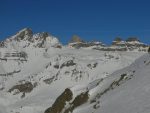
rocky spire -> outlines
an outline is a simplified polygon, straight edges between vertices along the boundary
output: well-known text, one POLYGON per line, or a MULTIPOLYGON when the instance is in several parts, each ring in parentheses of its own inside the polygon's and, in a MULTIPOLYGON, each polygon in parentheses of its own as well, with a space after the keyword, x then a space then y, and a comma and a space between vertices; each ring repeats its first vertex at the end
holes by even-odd
POLYGON ((123 40, 119 37, 116 37, 112 43, 112 45, 115 45, 121 42, 123 40))
POLYGON ((73 35, 72 39, 71 39, 70 43, 80 42, 84 42, 83 41, 78 35, 73 35))

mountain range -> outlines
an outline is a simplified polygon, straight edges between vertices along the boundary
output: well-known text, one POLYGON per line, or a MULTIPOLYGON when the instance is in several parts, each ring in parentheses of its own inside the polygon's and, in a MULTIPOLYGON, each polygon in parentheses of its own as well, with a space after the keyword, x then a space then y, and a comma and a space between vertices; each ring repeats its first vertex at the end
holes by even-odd
POLYGON ((30 28, 25 28, 14 35, 0 42, 0 113, 111 113, 150 113, 150 84, 149 82, 150 78, 149 74, 150 64, 150 54, 148 51, 149 45, 145 44, 134 38, 130 38, 124 41, 118 38, 113 41, 111 45, 107 45, 101 42, 95 41, 88 42, 84 41, 78 36, 74 35, 70 42, 66 45, 61 44, 57 38, 46 32, 38 33, 34 34, 30 28))

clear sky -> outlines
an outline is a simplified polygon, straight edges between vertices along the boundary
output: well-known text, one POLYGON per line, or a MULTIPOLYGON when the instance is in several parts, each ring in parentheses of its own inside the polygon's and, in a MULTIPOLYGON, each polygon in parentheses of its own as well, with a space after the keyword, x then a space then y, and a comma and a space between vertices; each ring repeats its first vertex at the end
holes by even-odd
POLYGON ((88 41, 92 40, 96 40, 101 41, 106 43, 110 43, 117 35, 125 39, 131 36, 135 36, 139 37, 139 39, 148 44, 150 44, 150 0, 0 0, 0 39, 2 40, 5 38, 14 34, 21 29, 27 27, 31 28, 35 33, 40 32, 46 31, 59 38, 61 42, 65 44, 68 42, 72 35, 76 34, 83 38, 83 39, 88 41))

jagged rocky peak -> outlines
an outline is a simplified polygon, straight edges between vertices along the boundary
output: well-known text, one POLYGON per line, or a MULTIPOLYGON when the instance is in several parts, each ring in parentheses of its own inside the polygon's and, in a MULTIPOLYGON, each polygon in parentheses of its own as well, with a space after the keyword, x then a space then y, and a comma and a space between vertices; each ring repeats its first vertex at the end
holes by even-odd
POLYGON ((122 42, 123 41, 122 38, 118 37, 116 37, 112 43, 112 45, 115 45, 122 42))
POLYGON ((123 41, 122 40, 122 38, 118 37, 117 36, 114 40, 114 41, 119 42, 123 41))
POLYGON ((34 46, 39 47, 45 48, 46 47, 47 48, 51 46, 61 48, 61 45, 58 39, 55 37, 51 35, 47 32, 41 32, 43 33, 38 33, 34 35, 33 36, 33 41, 37 44, 34 46))
POLYGON ((100 47, 104 47, 106 45, 101 42, 79 42, 77 43, 69 43, 69 46, 72 47, 73 47, 77 49, 82 48, 86 48, 91 47, 89 48, 100 47))
POLYGON ((29 28, 25 28, 21 30, 17 33, 15 34, 17 35, 12 36, 11 39, 14 39, 18 41, 23 40, 29 40, 33 35, 33 33, 31 29, 29 28))
POLYGON ((42 39, 47 40, 45 39, 51 35, 47 32, 41 32, 43 33, 38 33, 34 35, 34 38, 37 40, 41 40, 42 39))
POLYGON ((130 37, 125 41, 130 42, 140 42, 140 40, 136 37, 130 37))
POLYGON ((134 43, 139 44, 141 43, 139 39, 136 37, 129 37, 129 38, 125 40, 121 40, 123 39, 119 37, 116 37, 112 43, 112 45, 115 45, 120 44, 118 45, 123 44, 133 44, 131 43, 136 44, 134 43))
POLYGON ((148 45, 144 43, 143 43, 136 37, 129 37, 126 41, 128 46, 132 46, 141 47, 148 47, 148 45))
MULTIPOLYGON (((33 34, 32 30, 29 28, 25 28, 21 30, 15 34, 15 35, 8 39, 9 40, 13 40, 20 41, 22 40, 26 41, 26 40, 33 43, 36 41, 53 41, 55 39, 56 41, 56 37, 55 37, 51 35, 47 32, 45 32, 33 34)), ((57 40, 58 42, 58 39, 57 40)))
POLYGON ((78 43, 85 42, 77 35, 73 35, 71 39, 70 43, 78 43))
POLYGON ((25 28, 23 29, 18 32, 13 36, 12 36, 9 38, 8 38, 2 42, 0 42, 0 47, 4 47, 8 48, 6 47, 15 48, 13 47, 21 48, 30 47, 28 46, 33 47, 45 48, 54 47, 60 48, 62 47, 58 39, 55 37, 51 35, 47 32, 45 32, 33 34, 32 30, 29 28, 25 28))
POLYGON ((93 41, 87 42, 83 40, 77 35, 73 35, 73 38, 72 36, 70 43, 69 41, 69 46, 72 47, 79 49, 80 48, 92 47, 97 46, 104 46, 106 45, 101 42, 97 41, 93 41))
POLYGON ((112 46, 120 50, 121 47, 121 50, 125 51, 123 50, 127 51, 128 50, 131 51, 135 51, 133 50, 138 51, 145 51, 146 52, 148 48, 148 45, 144 43, 143 43, 136 37, 129 37, 128 39, 124 40, 120 39, 122 38, 117 37, 112 43, 112 46))
POLYGON ((21 30, 14 35, 10 37, 7 38, 7 39, 0 42, 0 47, 3 48, 7 48, 7 47, 12 45, 9 43, 16 41, 17 42, 21 42, 22 40, 26 41, 26 40, 30 41, 32 39, 33 35, 33 33, 31 29, 29 28, 25 28, 21 30))
POLYGON ((145 48, 146 44, 142 43, 137 37, 129 37, 128 39, 124 40, 123 41, 120 37, 116 37, 112 43, 112 45, 119 46, 138 46, 138 47, 140 46, 144 46, 145 48))

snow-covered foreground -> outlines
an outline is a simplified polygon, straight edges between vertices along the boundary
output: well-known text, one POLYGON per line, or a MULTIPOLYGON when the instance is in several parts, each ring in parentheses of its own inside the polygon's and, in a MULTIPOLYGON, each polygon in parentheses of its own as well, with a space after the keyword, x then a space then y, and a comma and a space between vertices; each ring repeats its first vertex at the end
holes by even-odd
MULTIPOLYGON (((108 77, 103 80, 98 86, 96 83, 98 81, 95 81, 96 86, 88 90, 89 95, 89 99, 82 105, 76 108, 73 112, 74 113, 149 113, 150 111, 150 81, 149 83, 150 77, 150 54, 146 54, 137 60, 131 65, 125 68, 115 72, 108 77)), ((91 84, 90 84, 85 87, 90 87, 91 84)))
POLYGON ((150 91, 148 86, 149 76, 149 69, 150 55, 144 52, 140 51, 111 51, 107 50, 105 51, 94 49, 92 49, 93 47, 80 48, 78 49, 68 46, 62 46, 56 38, 45 33, 33 35, 29 29, 24 29, 14 36, 13 36, 2 43, 3 47, 0 48, 0 113, 44 113, 48 109, 46 113, 67 113, 71 112, 76 113, 110 113, 108 112, 117 113, 148 113, 149 109, 149 99, 148 99, 150 91), (66 93, 71 96, 67 100, 63 97, 66 93), (59 108, 58 112, 57 111, 57 106, 65 104, 59 108), (49 109, 52 105, 53 110, 49 109), (61 104, 59 102, 62 98, 61 104))
MULTIPOLYGON (((137 58, 144 54, 141 52, 104 52, 93 50, 95 51, 80 49, 82 50, 70 49, 65 47, 61 49, 51 48, 46 52, 43 50, 30 49, 25 51, 28 53, 28 61, 24 62, 16 67, 13 66, 12 68, 17 68, 21 71, 12 75, 0 76, 1 83, 1 87, 0 96, 1 106, 6 109, 8 113, 12 112, 28 113, 26 112, 35 113, 44 113, 45 109, 52 105, 56 98, 67 88, 76 85, 88 84, 88 83, 97 79, 104 78, 106 77, 115 71, 131 64, 136 58, 137 58), (35 84, 37 85, 29 92, 24 91, 20 92, 17 88, 9 92, 8 92, 13 86, 21 84, 25 84, 26 82, 30 82, 34 85, 35 84), (22 98, 23 93, 26 95, 22 98)), ((2 64, 4 62, 1 62, 1 67, 4 69, 8 69, 7 65, 2 64)), ((11 61, 12 65, 17 61, 11 61)), ((8 63, 8 67, 11 64, 8 63)))

